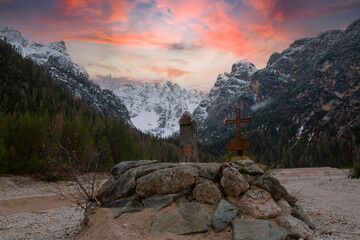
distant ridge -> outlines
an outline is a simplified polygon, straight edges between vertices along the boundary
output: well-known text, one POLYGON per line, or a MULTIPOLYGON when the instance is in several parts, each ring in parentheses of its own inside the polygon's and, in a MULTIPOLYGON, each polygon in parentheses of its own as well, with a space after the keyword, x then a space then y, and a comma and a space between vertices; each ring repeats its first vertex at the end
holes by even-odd
POLYGON ((64 41, 58 41, 47 44, 32 42, 30 44, 26 38, 22 36, 21 32, 13 28, 9 27, 5 23, 0 23, 0 39, 4 40, 14 46, 15 49, 25 58, 30 58, 36 63, 45 67, 45 68, 53 78, 59 81, 73 92, 74 95, 86 101, 89 105, 94 107, 107 116, 110 116, 119 119, 123 119, 125 123, 132 125, 128 111, 119 98, 110 91, 106 90, 101 90, 101 88, 90 80, 89 76, 85 68, 73 62, 67 52, 64 41))

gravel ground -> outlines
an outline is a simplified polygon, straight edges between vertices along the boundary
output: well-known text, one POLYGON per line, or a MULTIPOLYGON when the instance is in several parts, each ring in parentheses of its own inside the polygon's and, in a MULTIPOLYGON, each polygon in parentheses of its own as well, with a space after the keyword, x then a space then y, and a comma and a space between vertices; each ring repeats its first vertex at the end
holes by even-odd
POLYGON ((82 216, 82 212, 77 210, 72 207, 63 207, 35 212, 14 214, 6 216, 0 216, 0 238, 3 239, 73 239, 80 229, 80 223, 82 216))
MULTIPOLYGON (((0 179, 0 239, 73 239, 77 235, 81 228, 81 223, 83 215, 83 211, 75 205, 60 197, 57 189, 62 189, 66 193, 74 189, 75 182, 64 182, 52 183, 36 181, 29 177, 15 176, 2 176, 0 179)), ((108 175, 102 175, 100 182, 104 182, 108 175)))
POLYGON ((315 234, 315 239, 329 239, 356 240, 360 240, 360 179, 347 179, 348 170, 337 169, 333 168, 299 168, 297 169, 282 169, 276 170, 271 174, 275 175, 285 187, 299 199, 299 202, 317 227, 315 234))
MULTIPOLYGON (((317 227, 314 238, 320 239, 360 240, 360 179, 347 179, 347 171, 331 168, 310 168, 300 169, 278 169, 271 172, 290 192, 299 198, 299 202, 317 227)), ((59 201, 50 183, 37 182, 25 177, 13 177, 0 177, 0 239, 72 239, 80 231, 82 212, 69 205, 66 201, 59 201), (12 205, 8 201, 17 203, 12 205), (33 203, 43 201, 37 205, 33 203)), ((128 226, 138 225, 138 219, 129 214, 126 218, 128 226), (131 219, 135 219, 132 224, 131 219)), ((132 228, 133 236, 140 234, 141 228, 132 228)), ((72 186, 73 183, 66 182, 58 183, 60 187, 72 186)), ((146 219, 146 214, 154 214, 143 210, 145 216, 141 215, 141 219, 146 219)), ((118 219, 119 223, 123 220, 118 219)))

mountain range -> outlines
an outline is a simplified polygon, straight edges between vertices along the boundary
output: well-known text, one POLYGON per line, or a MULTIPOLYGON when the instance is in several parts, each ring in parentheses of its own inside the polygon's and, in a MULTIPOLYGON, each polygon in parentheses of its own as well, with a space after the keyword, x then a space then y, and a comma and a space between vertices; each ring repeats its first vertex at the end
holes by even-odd
POLYGON ((216 143, 214 148, 223 149, 231 137, 224 123, 225 120, 235 118, 235 107, 241 107, 243 117, 252 116, 254 122, 247 127, 249 138, 249 148, 255 152, 258 160, 285 166, 308 166, 331 165, 338 166, 351 165, 360 160, 360 19, 352 23, 344 30, 333 30, 322 33, 313 38, 305 38, 294 41, 289 47, 280 53, 272 53, 265 68, 256 71, 251 63, 240 62, 233 65, 231 73, 220 74, 207 99, 202 101, 194 113, 200 123, 199 134, 201 140, 210 143, 216 143))
POLYGON ((265 68, 257 70, 254 64, 242 60, 234 63, 229 73, 220 74, 208 95, 194 90, 186 90, 171 82, 151 84, 147 83, 129 84, 119 84, 115 82, 100 82, 101 87, 91 82, 85 69, 72 62, 62 41, 47 44, 29 43, 19 32, 4 25, 0 25, 0 37, 7 38, 23 56, 28 57, 44 67, 57 79, 62 82, 78 96, 107 115, 121 118, 143 131, 162 137, 172 136, 178 129, 178 118, 184 110, 192 111, 198 122, 198 135, 200 141, 212 145, 213 153, 222 155, 231 138, 235 136, 235 128, 224 125, 225 120, 235 118, 235 109, 240 106, 242 117, 253 117, 253 123, 245 126, 244 131, 249 137, 249 152, 253 152, 259 162, 291 167, 302 166, 318 166, 327 165, 342 166, 355 164, 360 155, 360 19, 351 24, 344 30, 333 30, 322 33, 315 37, 296 40, 281 53, 272 53, 265 68))
POLYGON ((181 114, 185 111, 193 112, 200 102, 206 95, 202 92, 195 89, 188 90, 179 86, 178 84, 169 81, 162 83, 156 83, 152 84, 148 83, 134 83, 120 84, 113 81, 104 81, 99 83, 102 88, 108 89, 115 93, 122 101, 129 111, 131 120, 136 127, 143 132, 150 133, 156 136, 163 137, 167 137, 171 136, 175 133, 179 132, 179 124, 178 122, 181 114))
POLYGON ((91 106, 97 109, 105 115, 119 119, 123 119, 125 123, 132 125, 129 113, 127 109, 119 98, 109 90, 102 90, 98 85, 91 81, 85 68, 73 62, 66 50, 65 41, 58 41, 47 44, 45 44, 34 42, 30 42, 17 30, 8 26, 4 23, 0 23, 0 38, 11 44, 15 49, 19 53, 25 58, 29 58, 39 65, 43 66, 50 75, 64 86, 71 90, 75 96, 82 99, 91 106))

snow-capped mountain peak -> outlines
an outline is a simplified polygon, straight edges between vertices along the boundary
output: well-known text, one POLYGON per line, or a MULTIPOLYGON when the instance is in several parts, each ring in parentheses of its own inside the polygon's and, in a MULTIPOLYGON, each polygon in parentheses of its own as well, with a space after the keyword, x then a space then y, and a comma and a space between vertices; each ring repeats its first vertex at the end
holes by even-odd
POLYGON ((91 81, 85 68, 73 62, 66 49, 65 41, 57 41, 46 44, 34 42, 29 43, 28 39, 22 36, 21 32, 13 28, 9 27, 5 23, 0 23, 0 39, 10 43, 15 49, 19 53, 25 58, 29 58, 36 63, 43 66, 53 78, 59 81, 63 85, 67 87, 76 96, 83 99, 85 101, 90 105, 96 108, 105 115, 123 119, 126 123, 131 124, 128 111, 119 98, 109 91, 102 91, 99 86, 91 81))
POLYGON ((150 133, 157 136, 163 137, 167 137, 178 131, 179 129, 178 121, 181 114, 185 111, 193 112, 201 100, 205 97, 204 93, 194 89, 189 90, 182 88, 177 84, 169 81, 162 83, 157 83, 153 84, 145 82, 146 83, 130 84, 119 84, 115 82, 104 81, 100 83, 101 87, 111 90, 120 97, 129 111, 133 124, 139 129, 144 132, 150 133))

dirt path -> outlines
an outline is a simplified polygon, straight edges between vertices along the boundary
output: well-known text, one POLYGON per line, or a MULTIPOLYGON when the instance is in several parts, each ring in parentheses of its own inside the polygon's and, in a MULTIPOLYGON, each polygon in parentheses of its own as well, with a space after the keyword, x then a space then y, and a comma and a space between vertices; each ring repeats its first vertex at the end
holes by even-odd
MULTIPOLYGON (((356 240, 360 239, 360 180, 347 178, 347 171, 331 168, 312 168, 300 169, 279 169, 272 172, 290 192, 298 197, 305 210, 318 228, 314 239, 327 239, 356 240)), ((77 210, 54 194, 51 184, 47 183, 34 181, 26 177, 0 177, 0 239, 73 239, 80 228, 81 211, 77 210)), ((127 214, 121 219, 114 221, 125 230, 121 232, 121 239, 133 236, 142 236, 144 230, 139 226, 139 222, 146 221, 154 214, 151 210, 146 209, 140 213, 127 214)), ((72 183, 59 183, 60 187, 71 187, 72 183)), ((225 233, 231 240, 231 232, 225 233)), ((191 239, 189 235, 181 239, 191 239)), ((172 240, 178 238, 171 235, 172 240)), ((208 238, 213 235, 209 233, 208 238)))
POLYGON ((17 198, 4 200, 0 200, 0 216, 5 216, 13 214, 31 212, 36 212, 41 211, 68 206, 74 206, 70 202, 58 196, 40 196, 38 197, 33 197, 17 198))

